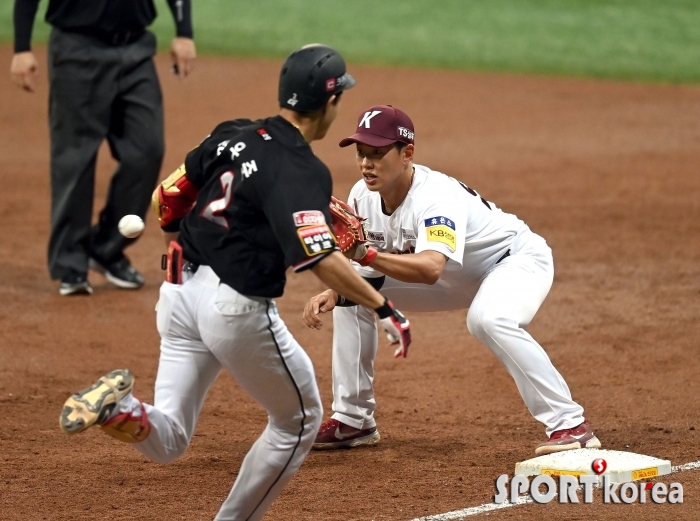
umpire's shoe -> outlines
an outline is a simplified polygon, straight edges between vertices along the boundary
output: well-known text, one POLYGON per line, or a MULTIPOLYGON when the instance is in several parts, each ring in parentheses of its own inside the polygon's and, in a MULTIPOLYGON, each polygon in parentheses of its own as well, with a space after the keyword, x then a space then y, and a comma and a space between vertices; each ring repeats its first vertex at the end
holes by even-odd
POLYGON ((358 429, 340 422, 335 419, 329 419, 320 426, 318 433, 312 448, 317 450, 347 448, 351 448, 365 445, 369 446, 377 444, 380 440, 380 435, 376 427, 364 429, 358 429))
POLYGON ((90 295, 94 292, 87 278, 86 274, 71 271, 62 277, 59 292, 60 296, 79 295, 90 295))
POLYGON ((553 432, 548 441, 538 446, 535 451, 536 455, 539 456, 562 451, 586 448, 601 448, 601 443, 594 433, 591 426, 587 420, 573 428, 560 430, 553 432))
POLYGON ((131 264, 128 258, 122 255, 119 259, 113 262, 106 262, 92 254, 89 264, 90 268, 103 274, 109 282, 118 287, 124 289, 137 289, 143 286, 145 282, 144 278, 131 264))
POLYGON ((84 431, 93 425, 97 425, 106 433, 124 442, 133 443, 143 441, 150 432, 150 424, 143 404, 131 395, 134 384, 133 376, 128 369, 117 369, 100 378, 95 384, 78 392, 66 400, 60 415, 59 424, 62 431, 68 434, 76 434, 84 431))

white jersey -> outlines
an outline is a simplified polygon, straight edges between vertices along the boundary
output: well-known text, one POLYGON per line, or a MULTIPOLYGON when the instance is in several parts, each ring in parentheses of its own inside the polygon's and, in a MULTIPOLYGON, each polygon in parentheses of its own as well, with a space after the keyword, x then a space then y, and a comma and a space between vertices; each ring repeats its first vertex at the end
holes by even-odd
MULTIPOLYGON (((467 309, 466 324, 470 332, 492 351, 513 378, 520 393, 531 414, 545 425, 547 437, 557 430, 574 428, 584 423, 583 408, 572 400, 570 390, 542 348, 524 328, 531 322, 551 288, 554 272, 551 250, 544 239, 530 231, 526 224, 513 215, 506 213, 457 180, 423 166, 415 165, 415 174, 406 198, 390 216, 384 213, 380 193, 370 191, 362 179, 351 190, 348 201, 365 218, 369 238, 378 250, 391 253, 419 253, 428 249, 439 252, 449 258, 437 284, 405 282, 386 276, 379 292, 405 311, 434 312, 467 309)), ((358 429, 376 428, 374 413, 377 405, 373 384, 378 342, 376 319, 372 310, 359 306, 336 306, 333 310, 333 419, 358 429)), ((382 272, 355 263, 356 270, 365 278, 382 277, 382 272)), ((600 446, 600 441, 593 437, 590 447, 600 446)))
MULTIPOLYGON (((433 250, 444 254, 449 259, 440 279, 452 284, 480 279, 508 252, 516 237, 530 228, 515 216, 504 212, 459 181, 444 174, 416 164, 413 181, 406 197, 399 207, 389 216, 384 211, 380 194, 369 190, 363 180, 358 181, 351 190, 348 202, 359 214, 367 219, 365 224, 369 239, 379 251, 393 253, 417 253, 427 250, 433 250)), ((381 276, 381 272, 368 268, 361 268, 361 274, 369 278, 381 276)))

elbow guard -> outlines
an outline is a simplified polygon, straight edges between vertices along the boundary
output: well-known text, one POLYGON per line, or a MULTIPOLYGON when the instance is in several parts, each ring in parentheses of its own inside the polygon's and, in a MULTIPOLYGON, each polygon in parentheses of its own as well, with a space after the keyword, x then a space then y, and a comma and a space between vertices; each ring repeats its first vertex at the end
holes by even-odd
POLYGON ((183 164, 157 187, 152 196, 152 205, 155 213, 158 216, 161 228, 166 228, 172 223, 181 219, 189 213, 196 201, 198 190, 189 180, 186 176, 186 172, 184 164, 183 164))

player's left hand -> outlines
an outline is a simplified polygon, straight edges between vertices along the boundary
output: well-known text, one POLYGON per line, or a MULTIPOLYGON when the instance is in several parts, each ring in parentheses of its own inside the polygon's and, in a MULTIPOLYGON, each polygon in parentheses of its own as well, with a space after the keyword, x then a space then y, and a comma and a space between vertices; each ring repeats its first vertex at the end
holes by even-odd
POLYGON ((335 306, 337 299, 337 295, 335 291, 329 289, 320 294, 313 297, 306 304, 303 314, 303 322, 310 328, 320 330, 323 324, 318 315, 321 313, 325 313, 331 311, 335 306))
POLYGON ((182 79, 186 78, 194 69, 194 61, 196 57, 196 49, 194 41, 190 38, 181 37, 177 37, 172 40, 170 53, 174 72, 182 79))
POLYGON ((338 247, 345 256, 351 259, 358 259, 362 257, 366 254, 367 248, 366 244, 367 240, 364 224, 365 219, 355 213, 353 208, 346 203, 332 196, 329 207, 332 219, 332 227, 337 240, 338 247))

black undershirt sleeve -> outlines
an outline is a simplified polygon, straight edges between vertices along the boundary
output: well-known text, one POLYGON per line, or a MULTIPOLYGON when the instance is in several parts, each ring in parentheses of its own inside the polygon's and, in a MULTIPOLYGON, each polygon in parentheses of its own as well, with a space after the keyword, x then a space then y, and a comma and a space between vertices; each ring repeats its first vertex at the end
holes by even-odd
MULTIPOLYGON (((379 291, 383 285, 385 281, 385 275, 380 277, 372 278, 364 278, 375 290, 379 291)), ((336 302, 336 306, 341 307, 352 307, 358 304, 340 295, 339 296, 336 302)))
POLYGON ((191 7, 191 0, 167 0, 169 6, 174 18, 176 25, 176 37, 193 38, 193 33, 191 7))
POLYGON ((31 51, 31 39, 34 21, 38 7, 39 0, 15 0, 13 15, 14 35, 14 52, 17 53, 31 51))

